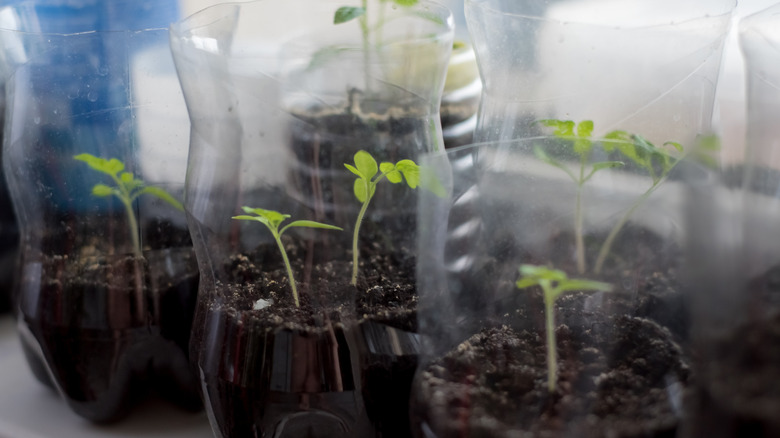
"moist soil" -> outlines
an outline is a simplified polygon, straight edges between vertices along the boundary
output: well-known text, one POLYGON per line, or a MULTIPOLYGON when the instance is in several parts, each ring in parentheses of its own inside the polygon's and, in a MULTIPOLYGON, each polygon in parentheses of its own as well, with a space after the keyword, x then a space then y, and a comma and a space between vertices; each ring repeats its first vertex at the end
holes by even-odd
POLYGON ((695 390, 690 397, 692 416, 689 436, 727 437, 780 437, 780 365, 780 348, 780 312, 775 311, 766 318, 757 318, 730 331, 711 336, 706 342, 711 350, 709 354, 712 359, 696 365, 700 375, 695 390))
MULTIPOLYGON (((542 292, 537 288, 520 291, 501 308, 514 310, 484 321, 483 328, 457 345, 442 357, 434 359, 420 370, 414 389, 412 405, 415 434, 427 437, 485 436, 496 437, 674 437, 679 427, 683 394, 691 379, 687 349, 688 313, 677 286, 676 266, 680 266, 679 254, 664 246, 663 240, 646 230, 626 226, 613 250, 614 256, 601 275, 585 274, 579 277, 606 281, 616 288, 610 293, 568 293, 556 300, 556 322, 558 377, 555 391, 551 393, 547 386, 547 359, 542 292), (635 267, 621 264, 623 259, 640 261, 635 267)), ((553 239, 561 250, 561 257, 553 253, 551 259, 564 260, 563 254, 571 254, 571 236, 563 234, 553 239)), ((514 265, 528 255, 505 253, 503 258, 514 265)), ((587 255, 592 259, 599 247, 593 244, 587 255)), ((576 272, 573 265, 563 271, 576 272)))
MULTIPOLYGON (((203 339, 200 363, 210 407, 223 436, 239 437, 273 433, 277 436, 314 437, 410 437, 408 414, 410 387, 418 361, 418 350, 414 261, 410 247, 398 247, 390 251, 368 237, 361 240, 361 269, 356 287, 350 284, 351 261, 333 261, 317 263, 306 277, 304 264, 306 245, 285 235, 283 240, 295 272, 300 296, 300 307, 295 307, 284 265, 260 264, 259 260, 278 260, 276 245, 262 246, 253 254, 232 256, 228 269, 233 282, 217 285, 205 311, 199 313, 210 332, 194 335, 203 339), (251 310, 260 299, 272 304, 260 310, 251 310)), ((341 252, 349 260, 350 252, 341 252)))
MULTIPOLYGON (((112 422, 124 417, 136 402, 151 393, 170 400, 185 409, 195 411, 201 408, 196 381, 189 365, 188 348, 198 286, 197 264, 192 248, 148 249, 140 259, 132 255, 108 256, 96 252, 95 246, 83 245, 71 254, 42 256, 40 273, 25 271, 20 283, 19 314, 22 345, 33 372, 40 381, 57 388, 76 413, 94 422, 112 422)), ((147 232, 149 239, 159 233, 160 239, 153 239, 156 245, 175 235, 186 236, 186 230, 175 229, 165 222, 149 225, 160 233, 147 232)))

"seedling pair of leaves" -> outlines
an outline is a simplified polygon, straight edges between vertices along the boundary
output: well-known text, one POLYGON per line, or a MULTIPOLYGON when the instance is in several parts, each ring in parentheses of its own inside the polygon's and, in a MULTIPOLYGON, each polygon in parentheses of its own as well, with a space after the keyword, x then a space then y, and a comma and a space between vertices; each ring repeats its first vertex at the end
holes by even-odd
MULTIPOLYGON (((384 162, 377 164, 376 160, 368 152, 361 150, 354 155, 354 164, 345 163, 345 167, 357 177, 353 185, 353 191, 356 198, 362 205, 356 221, 353 236, 353 270, 351 280, 351 285, 356 285, 358 272, 359 260, 358 240, 360 227, 371 200, 375 194, 378 183, 385 179, 394 184, 405 182, 410 188, 414 189, 422 185, 438 196, 446 196, 446 190, 434 176, 427 172, 421 172, 421 168, 414 161, 407 159, 401 160, 396 163, 384 162)), ((342 228, 313 221, 301 220, 292 222, 279 230, 280 224, 291 216, 274 211, 244 206, 243 211, 252 215, 241 215, 232 217, 238 220, 253 220, 264 224, 272 234, 281 252, 290 282, 296 306, 299 306, 299 299, 290 262, 281 241, 282 234, 288 229, 294 227, 303 227, 336 230, 342 231, 342 228)))
POLYGON ((621 156, 647 172, 652 182, 650 187, 637 199, 613 228, 601 248, 594 267, 594 273, 600 273, 617 235, 633 213, 658 187, 678 163, 682 160, 684 149, 682 145, 676 142, 666 142, 663 146, 669 146, 678 152, 678 156, 672 155, 667 149, 658 147, 639 135, 619 130, 612 131, 599 140, 592 140, 593 122, 589 120, 578 123, 568 120, 545 119, 538 122, 544 126, 553 128, 553 136, 570 141, 573 151, 579 156, 580 162, 579 174, 571 171, 565 164, 551 157, 540 147, 535 147, 535 154, 540 160, 563 170, 577 185, 575 212, 575 239, 577 268, 579 273, 584 273, 586 268, 582 219, 581 195, 583 186, 600 170, 626 165, 623 161, 604 161, 591 164, 587 172, 589 158, 596 144, 600 144, 606 153, 617 151, 621 156))
POLYGON ((280 237, 289 229, 295 227, 304 228, 315 228, 341 231, 342 228, 314 221, 304 220, 297 220, 290 223, 279 229, 282 222, 291 217, 289 214, 282 214, 276 211, 244 206, 242 209, 248 215, 243 215, 233 216, 231 219, 256 221, 265 225, 271 233, 281 253, 291 287, 292 293, 296 307, 300 307, 300 302, 294 277, 289 259, 280 237))
POLYGON ((116 196, 124 205, 127 216, 135 254, 140 257, 141 251, 137 220, 132 205, 137 198, 145 194, 156 196, 179 210, 183 210, 182 204, 163 189, 145 184, 142 180, 137 178, 130 172, 125 171, 125 164, 116 158, 106 159, 85 153, 74 156, 74 159, 84 162, 92 169, 110 176, 116 186, 111 186, 100 183, 94 185, 91 192, 95 197, 103 197, 116 196))
POLYGON ((555 332, 554 304, 557 299, 567 292, 576 291, 601 291, 608 292, 612 290, 612 286, 606 283, 583 279, 570 279, 565 272, 547 267, 523 264, 519 267, 520 277, 515 284, 518 289, 523 289, 535 286, 540 286, 542 290, 545 309, 545 322, 548 376, 547 385, 549 393, 555 392, 557 379, 557 344, 555 332))
MULTIPOLYGON (((345 162, 345 167, 357 177, 353 185, 354 195, 362 205, 355 224, 353 235, 353 270, 351 280, 352 285, 357 285, 359 255, 358 238, 361 225, 369 204, 375 193, 377 184, 385 179, 394 184, 398 184, 405 181, 409 188, 416 189, 420 183, 420 168, 414 161, 407 159, 401 160, 396 163, 384 162, 378 165, 375 159, 368 152, 361 150, 354 155, 354 166, 345 162)), ((441 195, 443 187, 429 184, 433 191, 441 195)))

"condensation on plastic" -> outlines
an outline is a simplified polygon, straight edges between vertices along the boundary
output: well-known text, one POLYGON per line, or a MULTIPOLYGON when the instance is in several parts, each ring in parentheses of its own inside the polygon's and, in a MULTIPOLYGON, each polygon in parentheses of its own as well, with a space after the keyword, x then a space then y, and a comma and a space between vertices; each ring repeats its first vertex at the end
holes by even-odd
MULTIPOLYGON (((407 424, 406 401, 395 406, 382 405, 392 394, 375 393, 362 370, 368 362, 385 363, 387 367, 408 367, 417 356, 417 333, 370 321, 359 322, 361 315, 354 315, 356 288, 350 289, 351 299, 325 294, 315 275, 328 264, 344 267, 337 270, 349 281, 352 233, 360 206, 353 193, 354 175, 345 168, 359 149, 367 150, 379 161, 417 160, 420 153, 443 149, 439 105, 453 37, 451 18, 445 7, 422 1, 410 9, 390 2, 370 2, 369 11, 378 11, 386 25, 372 28, 368 54, 363 50, 359 20, 333 25, 333 14, 344 4, 334 0, 288 0, 226 4, 208 8, 172 25, 171 38, 175 61, 185 93, 192 125, 185 204, 200 266, 202 281, 191 350, 201 377, 212 428, 218 436, 370 436, 407 424), (242 205, 291 214, 290 220, 313 220, 341 227, 345 230, 290 229, 284 236, 288 248, 298 248, 290 259, 301 296, 312 303, 313 320, 322 325, 299 330, 252 315, 253 306, 232 308, 225 305, 225 292, 234 288, 266 290, 259 280, 280 267, 281 257, 268 230, 258 222, 232 220, 232 216, 242 214, 242 205), (238 280, 231 267, 244 256, 256 266, 258 276, 238 280), (343 304, 337 324, 320 311, 335 303, 343 304), (323 351, 306 363, 297 360, 305 349, 323 351), (322 381, 315 391, 300 383, 322 381), (325 351, 338 351, 339 357, 326 357, 325 351), (388 338, 398 341, 389 349, 388 338)), ((406 186, 381 182, 361 227, 361 237, 372 228, 384 236, 375 248, 387 251, 413 247, 416 194, 406 186)), ((389 380, 381 384, 395 386, 393 394, 402 393, 411 384, 389 380)), ((264 300, 257 307, 278 305, 278 301, 264 300)))
POLYGON ((27 1, 0 9, 3 73, 6 83, 6 129, 3 147, 3 164, 20 227, 20 259, 16 295, 18 326, 30 366, 39 379, 56 387, 76 413, 94 421, 111 421, 124 416, 141 393, 154 389, 186 407, 197 409, 200 403, 188 365, 187 348, 197 286, 197 269, 183 212, 149 195, 141 195, 132 207, 139 225, 132 230, 124 205, 113 196, 101 198, 91 195, 94 184, 116 185, 111 179, 72 157, 85 152, 106 159, 121 159, 127 172, 182 199, 188 142, 188 118, 169 48, 167 24, 178 16, 176 1, 86 1, 61 2, 27 1), (143 258, 134 257, 132 233, 139 233, 143 258))

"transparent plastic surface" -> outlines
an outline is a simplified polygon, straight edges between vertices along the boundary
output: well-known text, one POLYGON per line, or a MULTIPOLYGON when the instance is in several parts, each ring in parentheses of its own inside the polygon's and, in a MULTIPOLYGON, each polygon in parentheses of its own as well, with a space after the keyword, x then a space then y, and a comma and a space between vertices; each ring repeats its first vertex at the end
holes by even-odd
POLYGON ((2 42, 7 105, 2 163, 21 230, 20 259, 15 304, 19 332, 30 366, 38 379, 55 387, 77 414, 94 421, 111 421, 122 417, 140 395, 153 390, 189 409, 198 409, 200 402, 188 362, 188 343, 197 290, 198 272, 183 211, 177 201, 182 199, 188 140, 188 118, 169 48, 166 25, 176 11, 175 2, 142 2, 134 1, 57 3, 32 1, 0 9, 0 36, 2 42))
POLYGON ((450 13, 443 7, 423 1, 409 8, 392 2, 368 2, 367 14, 334 25, 334 14, 344 5, 338 1, 285 0, 219 5, 204 10, 172 26, 171 40, 192 123, 186 205, 202 276, 192 350, 215 436, 367 437, 408 435, 408 396, 418 356, 414 262, 415 211, 419 189, 409 185, 408 175, 380 173, 404 160, 417 160, 420 153, 443 149, 439 107, 453 37, 450 13), (370 190, 358 174, 364 172, 377 184, 370 190), (372 194, 365 203, 355 193, 361 189, 372 194), (356 160, 356 154, 362 150, 372 158, 356 160), (371 159, 384 165, 369 171, 371 159))
POLYGON ((696 186, 689 214, 691 218, 692 260, 696 262, 692 286, 695 345, 699 353, 696 368, 698 385, 689 410, 693 413, 688 435, 720 437, 744 436, 767 437, 780 435, 780 382, 780 356, 776 347, 780 338, 780 291, 777 278, 780 271, 780 197, 780 170, 777 115, 780 110, 780 7, 774 6, 743 19, 740 23, 739 42, 745 58, 747 85, 747 151, 745 157, 718 174, 718 184, 696 186))
POLYGON ((553 136, 473 145, 425 156, 421 162, 452 190, 446 199, 421 193, 418 235, 418 263, 419 313, 424 355, 412 389, 412 423, 417 437, 500 436, 673 436, 680 424, 683 389, 689 384, 688 319, 678 271, 684 260, 683 187, 677 176, 686 153, 660 146, 655 149, 656 158, 667 157, 674 167, 659 180, 627 156, 641 147, 634 136, 619 143, 595 136, 587 139, 553 136))
POLYGON ((535 121, 548 118, 593 119, 603 134, 614 129, 641 132, 651 140, 660 142, 672 137, 684 142, 693 141, 697 135, 709 131, 722 49, 735 0, 696 0, 681 4, 673 0, 628 2, 617 0, 516 1, 508 0, 466 0, 466 15, 484 86, 475 139, 479 141, 503 140, 539 135, 535 121))
MULTIPOLYGON (((11 298, 16 260, 18 253, 18 226, 16 222, 10 197, 1 166, 0 168, 0 313, 4 313, 9 311, 11 307, 11 298)), ((0 88, 0 139, 2 139, 2 118, 4 117, 5 107, 4 86, 0 88)), ((0 156, 0 165, 3 162, 0 156)))

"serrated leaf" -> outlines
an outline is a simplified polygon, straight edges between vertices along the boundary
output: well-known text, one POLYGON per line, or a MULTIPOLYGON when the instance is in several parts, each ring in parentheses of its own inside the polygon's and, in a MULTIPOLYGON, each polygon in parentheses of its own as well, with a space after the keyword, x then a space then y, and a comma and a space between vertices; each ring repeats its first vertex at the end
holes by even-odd
POLYGON ((151 186, 147 186, 142 189, 138 194, 149 194, 157 197, 168 203, 178 210, 183 211, 183 205, 176 199, 166 191, 158 187, 151 186))
POLYGON ((353 192, 360 203, 365 203, 367 198, 366 181, 363 179, 358 179, 354 181, 353 192))
POLYGON ((420 183, 420 170, 418 165, 411 160, 406 159, 400 161, 396 163, 396 167, 403 175, 407 183, 410 188, 415 189, 420 183))
POLYGON ((72 157, 75 159, 84 162, 93 169, 111 175, 115 175, 124 169, 124 165, 122 162, 115 158, 108 160, 103 159, 87 153, 83 153, 72 157))
POLYGON ((544 126, 554 128, 553 136, 562 137, 572 137, 576 134, 574 133, 575 123, 569 120, 543 119, 536 122, 544 126))
POLYGON ((363 174, 365 178, 370 179, 376 175, 378 171, 378 166, 376 160, 367 152, 363 150, 359 150, 354 156, 355 166, 359 172, 363 174))
POLYGON ((359 7, 344 6, 339 8, 338 8, 334 15, 333 24, 339 24, 347 22, 359 17, 365 14, 366 12, 365 8, 359 7))
POLYGON ((594 122, 590 120, 586 120, 581 122, 577 126, 577 136, 583 138, 589 138, 592 134, 594 127, 594 122))
POLYGON ((92 195, 100 197, 111 196, 114 192, 114 190, 110 187, 104 184, 96 184, 92 189, 92 195))

